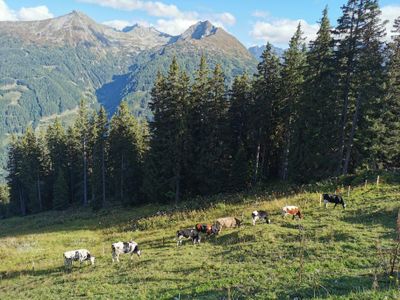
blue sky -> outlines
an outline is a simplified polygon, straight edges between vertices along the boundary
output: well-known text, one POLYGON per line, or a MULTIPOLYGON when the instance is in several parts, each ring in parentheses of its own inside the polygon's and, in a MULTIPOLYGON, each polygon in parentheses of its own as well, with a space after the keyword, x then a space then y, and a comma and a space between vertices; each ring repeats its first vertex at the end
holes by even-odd
MULTIPOLYGON (((234 34, 246 46, 265 44, 268 40, 278 46, 285 47, 298 22, 301 21, 306 36, 311 40, 318 28, 317 22, 324 7, 328 5, 331 22, 335 24, 341 13, 340 7, 348 0, 284 0, 280 1, 272 0, 61 0, 0 0, 0 20, 32 20, 64 15, 76 9, 83 12, 98 22, 118 28, 136 23, 155 27, 159 30, 171 34, 179 34, 191 25, 200 20, 208 20, 234 34)), ((384 19, 392 21, 395 17, 400 16, 400 0, 380 0, 384 19)))

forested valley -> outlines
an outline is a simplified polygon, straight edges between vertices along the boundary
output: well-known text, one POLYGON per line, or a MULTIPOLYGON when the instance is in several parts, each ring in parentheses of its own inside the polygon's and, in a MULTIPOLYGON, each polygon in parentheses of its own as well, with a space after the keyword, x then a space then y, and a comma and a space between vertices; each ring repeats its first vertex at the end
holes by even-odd
POLYGON ((44 131, 27 128, 23 135, 13 137, 9 148, 7 185, 0 189, 0 216, 25 215, 53 209, 60 210, 78 206, 90 206, 96 209, 106 208, 113 204, 138 205, 145 203, 173 203, 177 205, 189 197, 211 195, 219 193, 241 191, 276 180, 288 180, 298 183, 305 183, 365 170, 396 169, 400 167, 400 17, 395 21, 391 42, 385 43, 385 24, 376 0, 350 1, 345 5, 335 28, 331 28, 327 8, 323 12, 316 39, 306 45, 300 24, 296 30, 282 58, 275 55, 269 43, 265 49, 256 74, 243 74, 235 78, 231 87, 226 84, 224 74, 220 66, 210 69, 207 65, 207 58, 203 55, 195 74, 186 74, 178 58, 173 59, 167 74, 159 73, 152 89, 150 106, 153 116, 148 120, 135 118, 124 101, 110 120, 104 108, 94 113, 82 99, 74 125, 67 127, 58 119, 44 131))

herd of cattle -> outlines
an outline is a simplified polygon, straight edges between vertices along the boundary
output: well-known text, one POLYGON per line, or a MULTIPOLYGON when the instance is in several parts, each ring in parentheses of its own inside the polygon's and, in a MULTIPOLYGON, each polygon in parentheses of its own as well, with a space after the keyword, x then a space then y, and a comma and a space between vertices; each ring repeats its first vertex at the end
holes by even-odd
MULTIPOLYGON (((232 217, 224 217, 216 220, 215 224, 196 224, 194 228, 189 228, 178 230, 176 234, 177 246, 181 245, 183 239, 190 239, 195 244, 199 244, 201 240, 201 233, 208 235, 216 235, 220 233, 223 228, 229 228, 240 227, 242 222, 238 218, 232 217)), ((119 262, 119 254, 131 254, 130 259, 135 254, 140 257, 141 251, 137 243, 132 240, 128 242, 119 242, 111 244, 112 254, 112 262, 116 261, 119 262)), ((64 264, 67 269, 71 269, 73 261, 79 261, 81 264, 85 261, 89 261, 93 265, 95 261, 95 257, 86 249, 81 249, 64 252, 64 264)), ((343 209, 347 207, 342 197, 338 195, 322 194, 321 197, 326 208, 328 203, 334 203, 335 208, 338 204, 342 205, 343 209)), ((300 219, 303 218, 300 208, 296 206, 286 206, 282 208, 282 216, 283 218, 289 215, 295 219, 296 217, 300 219)), ((257 220, 261 220, 268 224, 272 223, 271 222, 268 211, 259 210, 257 211, 253 211, 251 215, 253 225, 256 225, 257 220)))

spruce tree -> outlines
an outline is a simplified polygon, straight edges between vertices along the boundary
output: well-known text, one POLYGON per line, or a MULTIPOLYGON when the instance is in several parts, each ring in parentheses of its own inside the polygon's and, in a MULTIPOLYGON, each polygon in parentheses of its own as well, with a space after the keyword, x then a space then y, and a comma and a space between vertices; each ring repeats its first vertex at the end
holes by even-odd
POLYGON ((53 187, 53 209, 58 210, 63 210, 69 207, 69 201, 68 186, 64 173, 63 169, 57 169, 56 172, 56 176, 53 187))
POLYGON ((274 155, 274 150, 276 150, 276 144, 274 140, 274 134, 277 129, 276 111, 280 93, 281 73, 281 65, 278 57, 273 53, 272 46, 269 42, 262 54, 260 62, 257 67, 258 71, 255 77, 254 88, 255 98, 252 121, 253 119, 255 140, 256 144, 254 156, 254 160, 253 181, 256 182, 263 178, 268 178, 274 171, 273 163, 278 160, 274 155))
POLYGON ((293 152, 297 152, 295 148, 302 142, 301 137, 302 132, 297 130, 296 142, 293 142, 295 128, 298 124, 298 120, 299 106, 302 98, 305 68, 306 62, 306 50, 304 42, 303 34, 300 23, 299 23, 296 31, 290 41, 288 50, 284 54, 284 60, 282 72, 282 81, 281 94, 279 104, 279 116, 283 130, 282 141, 282 154, 280 172, 280 178, 284 180, 288 179, 289 171, 291 167, 289 163, 293 152))
POLYGON ((88 203, 88 166, 89 144, 90 143, 89 136, 90 129, 89 124, 89 118, 87 105, 85 101, 81 100, 79 107, 78 116, 76 120, 74 125, 75 129, 78 134, 79 142, 80 142, 79 153, 81 157, 80 162, 81 160, 81 173, 80 171, 82 183, 81 187, 82 199, 82 205, 87 207, 88 203))
POLYGON ((188 185, 194 189, 193 191, 195 194, 204 192, 204 174, 207 167, 206 157, 204 155, 205 149, 207 145, 206 141, 208 132, 208 109, 210 94, 210 90, 209 69, 207 65, 205 56, 202 56, 199 67, 195 74, 194 81, 192 85, 189 99, 190 103, 190 108, 188 111, 187 123, 188 131, 188 150, 188 161, 187 163, 190 167, 185 175, 188 185))
POLYGON ((320 27, 317 33, 316 39, 310 43, 309 51, 307 53, 307 65, 305 71, 305 80, 303 88, 303 96, 299 106, 299 115, 295 130, 294 141, 297 145, 292 155, 292 162, 291 167, 293 170, 291 177, 300 180, 320 179, 335 173, 337 166, 336 160, 337 154, 338 136, 337 131, 340 112, 338 108, 337 97, 337 80, 335 72, 335 66, 333 42, 327 8, 325 8, 320 23, 320 27))
POLYGON ((26 193, 22 181, 23 155, 22 142, 13 134, 11 141, 8 152, 8 157, 7 168, 8 174, 6 178, 7 184, 10 190, 10 213, 12 214, 24 216, 28 213, 27 208, 28 202, 27 204, 26 193))
POLYGON ((382 111, 380 121, 381 126, 382 124, 381 138, 382 136, 381 143, 377 144, 380 160, 384 168, 400 168, 400 16, 395 20, 393 30, 392 41, 389 45, 389 57, 387 67, 387 75, 385 93, 383 100, 382 111))
POLYGON ((105 206, 106 202, 106 180, 107 160, 108 144, 107 146, 108 130, 108 124, 107 115, 104 107, 101 107, 94 120, 94 134, 93 138, 94 142, 93 146, 92 161, 93 168, 91 177, 93 192, 93 201, 92 206, 96 209, 98 209, 105 206))
POLYGON ((150 165, 154 166, 157 164, 160 168, 151 180, 157 183, 154 185, 160 189, 156 194, 159 198, 154 200, 168 201, 174 199, 176 206, 180 201, 181 195, 183 194, 185 167, 188 161, 188 127, 187 123, 189 110, 189 79, 186 74, 180 72, 176 58, 174 58, 170 66, 169 71, 166 77, 159 75, 155 86, 152 92, 152 101, 150 105, 154 115, 154 120, 150 124, 150 131, 151 139, 149 159, 154 160, 150 165))
POLYGON ((232 88, 230 100, 230 105, 228 115, 230 141, 229 150, 231 157, 230 183, 230 189, 237 190, 249 186, 251 182, 251 166, 254 147, 253 133, 251 123, 253 103, 253 96, 251 83, 247 75, 245 74, 235 78, 232 88))
MULTIPOLYGON (((58 172, 62 172, 64 177, 67 172, 68 157, 67 156, 67 139, 65 130, 58 118, 47 128, 46 135, 46 144, 49 155, 51 167, 49 173, 49 179, 47 182, 52 188, 52 193, 54 190, 53 186, 55 183, 55 181, 58 177, 58 172)), ((55 203, 54 201, 57 196, 51 193, 51 197, 53 200, 53 208, 55 203)), ((69 195, 68 185, 65 194, 69 195)), ((69 200, 66 202, 69 203, 69 200)))
POLYGON ((366 0, 364 16, 365 24, 362 34, 362 39, 363 45, 360 57, 360 63, 357 70, 359 86, 357 92, 355 112, 353 116, 352 125, 349 139, 346 146, 346 153, 343 173, 347 173, 351 164, 366 167, 372 169, 378 169, 378 155, 381 132, 381 126, 380 122, 382 105, 382 100, 384 93, 384 84, 385 74, 384 70, 385 58, 383 54, 384 44, 383 40, 385 36, 385 23, 381 19, 381 12, 377 0, 366 0))
MULTIPOLYGON (((142 185, 143 175, 143 154, 145 147, 143 134, 144 132, 142 127, 136 119, 130 112, 126 102, 121 102, 120 106, 115 114, 112 118, 110 123, 109 146, 109 161, 113 185, 113 194, 122 204, 138 204, 141 200, 140 190, 142 185)), ((103 135, 105 131, 104 119, 102 118, 101 124, 103 135)), ((102 156, 99 156, 101 161, 102 156)))

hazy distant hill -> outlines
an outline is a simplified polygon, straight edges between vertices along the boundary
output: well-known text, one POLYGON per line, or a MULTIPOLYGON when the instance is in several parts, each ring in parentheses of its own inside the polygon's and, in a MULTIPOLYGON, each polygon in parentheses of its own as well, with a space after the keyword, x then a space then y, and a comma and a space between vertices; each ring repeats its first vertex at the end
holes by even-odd
MULTIPOLYGON (((262 54, 266 47, 265 45, 261 46, 255 46, 248 48, 248 51, 259 61, 262 54)), ((272 47, 272 48, 274 52, 277 56, 282 57, 284 53, 285 50, 281 48, 273 46, 272 47)))
MULTIPOLYGON (((74 111, 81 98, 85 98, 95 107, 100 102, 112 113, 121 100, 127 98, 134 112, 138 114, 147 115, 148 93, 158 70, 165 72, 173 56, 177 57, 182 67, 187 69, 189 73, 198 65, 201 55, 205 54, 208 58, 211 66, 221 63, 227 75, 227 82, 231 81, 232 77, 246 70, 252 73, 256 67, 257 61, 238 40, 220 28, 215 27, 209 22, 200 22, 192 26, 180 36, 171 36, 151 28, 136 25, 128 27, 121 31, 97 23, 84 14, 75 11, 67 15, 47 20, 23 22, 0 22, 0 147, 9 133, 20 132, 29 124, 36 126, 43 122, 50 122, 55 116, 74 111)), ((0 157, 4 159, 5 152, 1 150, 0 157)))

